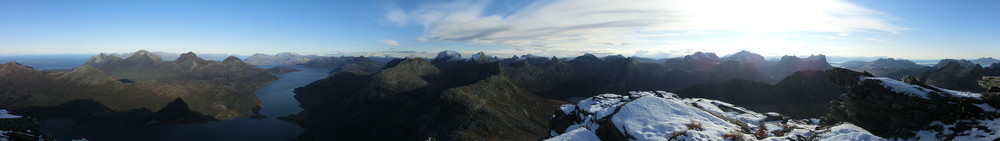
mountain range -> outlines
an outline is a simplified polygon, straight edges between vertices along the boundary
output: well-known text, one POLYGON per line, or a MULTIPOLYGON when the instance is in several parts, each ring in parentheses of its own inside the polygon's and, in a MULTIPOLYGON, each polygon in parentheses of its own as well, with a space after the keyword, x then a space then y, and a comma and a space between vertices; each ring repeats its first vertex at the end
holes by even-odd
POLYGON ((164 61, 157 55, 141 49, 125 59, 113 54, 100 54, 92 57, 84 64, 71 70, 42 72, 12 61, 0 67, 0 98, 5 104, 1 107, 26 115, 44 119, 66 117, 114 121, 133 125, 155 120, 162 121, 173 121, 180 117, 180 122, 207 121, 221 119, 229 119, 254 116, 261 103, 255 94, 256 89, 277 78, 257 67, 247 64, 235 57, 230 57, 222 61, 205 60, 190 52, 182 54, 175 61, 164 61))
POLYGON ((16 113, 40 119, 67 118, 107 121, 133 125, 161 122, 182 123, 261 116, 255 113, 262 103, 253 92, 276 78, 273 74, 295 72, 289 65, 332 70, 327 77, 293 90, 303 112, 278 118, 300 125, 306 130, 296 140, 537 140, 541 139, 562 140, 598 139, 602 140, 725 139, 828 140, 925 139, 940 140, 988 138, 998 135, 991 132, 979 133, 972 129, 993 129, 998 116, 994 107, 1000 106, 992 76, 1000 76, 1000 62, 984 67, 978 63, 990 62, 989 58, 970 60, 943 59, 935 66, 923 66, 908 60, 889 58, 867 62, 855 61, 839 63, 842 68, 830 66, 825 55, 813 55, 806 57, 784 56, 776 60, 767 60, 759 54, 743 51, 721 57, 713 53, 698 52, 682 57, 659 60, 618 55, 599 57, 589 53, 571 59, 525 55, 501 58, 481 52, 466 56, 454 51, 443 51, 433 58, 409 57, 405 58, 350 56, 331 57, 307 56, 285 53, 272 56, 260 54, 247 58, 247 63, 233 56, 220 61, 204 60, 191 52, 180 54, 174 61, 165 61, 156 53, 140 50, 124 58, 114 54, 100 54, 92 57, 84 64, 73 69, 37 70, 11 61, 0 66, 0 107, 16 113), (268 70, 254 65, 266 66, 278 65, 268 70))

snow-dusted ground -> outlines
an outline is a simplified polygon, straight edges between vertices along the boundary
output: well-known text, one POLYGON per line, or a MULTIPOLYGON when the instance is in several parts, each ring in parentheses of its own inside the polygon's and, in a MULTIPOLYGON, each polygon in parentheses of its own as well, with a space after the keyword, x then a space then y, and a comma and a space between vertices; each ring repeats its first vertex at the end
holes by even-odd
POLYGON ((600 127, 597 121, 608 116, 620 133, 630 136, 635 140, 730 140, 734 138, 740 138, 748 140, 826 139, 835 140, 881 140, 881 138, 873 135, 867 131, 849 123, 822 129, 817 129, 818 119, 794 120, 787 119, 776 113, 759 113, 727 103, 715 100, 696 98, 678 98, 675 94, 661 91, 655 92, 632 92, 628 95, 603 94, 580 101, 577 105, 563 105, 560 109, 566 114, 575 114, 582 118, 583 122, 573 125, 566 129, 566 133, 562 134, 552 131, 554 137, 547 140, 599 140, 595 134, 600 127))
MULTIPOLYGON (((555 141, 598 140, 598 129, 603 128, 600 123, 609 121, 613 124, 602 125, 614 125, 618 132, 629 137, 633 140, 733 140, 738 137, 747 140, 887 140, 851 123, 845 123, 828 127, 819 127, 819 119, 789 119, 776 113, 759 113, 721 101, 698 98, 678 98, 675 94, 662 91, 654 92, 631 92, 627 95, 609 94, 602 94, 581 101, 576 105, 567 104, 559 108, 564 114, 578 116, 582 121, 569 126, 562 135, 554 130, 550 132, 554 137, 546 140, 555 141)), ((1000 119, 964 121, 975 125, 971 130, 961 131, 953 131, 957 123, 947 124, 937 121, 927 127, 943 126, 944 130, 940 131, 929 130, 917 132, 917 136, 911 138, 893 139, 891 140, 990 140, 1000 138, 1000 119)), ((896 80, 876 78, 865 78, 880 80, 887 88, 916 97, 926 97, 931 90, 913 86, 896 80)), ((978 94, 941 89, 945 96, 980 98, 978 94)), ((988 111, 996 111, 994 107, 984 104, 977 106, 988 111)))
POLYGON ((932 127, 938 126, 943 127, 941 131, 929 130, 916 131, 917 136, 907 139, 896 139, 899 140, 971 140, 991 140, 1000 139, 1000 134, 996 133, 1000 131, 1000 119, 993 119, 989 120, 965 120, 954 123, 948 124, 938 121, 933 122, 927 126, 932 127), (974 123, 973 129, 960 131, 954 131, 954 130, 959 122, 974 123), (952 135, 954 138, 949 139, 952 135))

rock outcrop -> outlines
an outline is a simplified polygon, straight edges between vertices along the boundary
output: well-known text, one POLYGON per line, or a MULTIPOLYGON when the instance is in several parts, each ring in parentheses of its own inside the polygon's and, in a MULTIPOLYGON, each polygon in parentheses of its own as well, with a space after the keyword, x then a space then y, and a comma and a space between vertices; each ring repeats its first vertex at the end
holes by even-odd
POLYGON ((974 120, 994 119, 1000 116, 992 106, 997 104, 986 104, 990 100, 978 93, 960 92, 927 85, 911 77, 904 77, 901 81, 882 77, 871 77, 872 75, 855 72, 843 69, 829 70, 831 80, 842 87, 845 91, 841 98, 833 102, 829 113, 821 121, 826 125, 831 125, 843 122, 849 122, 866 129, 876 135, 884 137, 900 137, 907 138, 917 136, 919 130, 927 130, 934 122, 953 123, 959 122, 956 126, 943 128, 935 127, 931 129, 943 133, 935 136, 948 138, 962 135, 958 133, 948 133, 942 130, 966 130, 978 127, 979 122, 974 120))
POLYGON ((983 88, 987 89, 987 92, 1000 92, 1000 76, 983 76, 983 78, 979 80, 979 85, 983 88))

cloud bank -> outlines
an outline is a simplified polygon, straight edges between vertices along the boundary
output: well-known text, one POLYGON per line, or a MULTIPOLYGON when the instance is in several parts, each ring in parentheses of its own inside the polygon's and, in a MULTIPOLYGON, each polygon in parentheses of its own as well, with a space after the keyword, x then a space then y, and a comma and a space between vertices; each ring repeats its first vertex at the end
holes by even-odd
POLYGON ((900 33, 908 29, 887 22, 892 18, 885 13, 863 7, 841 0, 698 0, 645 0, 623 1, 591 0, 539 0, 511 12, 503 14, 485 14, 498 12, 487 11, 494 2, 482 0, 458 1, 422 5, 406 11, 394 5, 386 6, 386 20, 397 25, 414 25, 421 26, 425 29, 418 39, 424 41, 468 42, 472 44, 505 45, 516 47, 530 47, 553 48, 575 46, 591 46, 613 43, 643 42, 652 38, 677 36, 710 34, 715 31, 758 32, 828 32, 833 34, 867 32, 900 33))

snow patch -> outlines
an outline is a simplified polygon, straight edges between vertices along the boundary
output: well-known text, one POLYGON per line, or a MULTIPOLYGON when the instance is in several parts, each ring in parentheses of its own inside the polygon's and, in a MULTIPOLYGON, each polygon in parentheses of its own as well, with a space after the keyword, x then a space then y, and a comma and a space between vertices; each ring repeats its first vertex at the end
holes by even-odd
POLYGON ((471 60, 475 61, 479 61, 480 57, 482 57, 486 55, 482 52, 479 52, 475 54, 471 57, 471 60))
POLYGON ((727 103, 715 100, 698 98, 678 98, 675 94, 663 91, 648 92, 634 91, 628 95, 602 94, 580 101, 576 106, 565 105, 559 109, 565 114, 573 114, 583 121, 568 126, 563 134, 555 134, 559 131, 549 131, 555 137, 548 140, 579 140, 596 139, 592 134, 602 127, 597 123, 610 122, 619 133, 632 137, 636 140, 738 140, 730 137, 735 137, 750 140, 757 140, 753 132, 762 129, 766 129, 767 135, 760 140, 791 140, 816 137, 820 134, 826 134, 829 139, 881 139, 860 128, 839 127, 834 130, 819 130, 819 119, 786 120, 782 119, 766 121, 770 117, 782 117, 777 113, 759 113, 727 103))
POLYGON ((598 119, 602 118, 614 112, 614 109, 624 103, 621 102, 623 96, 615 94, 602 94, 597 96, 580 101, 578 105, 580 109, 588 113, 594 113, 598 119))
POLYGON ((682 133, 694 140, 723 140, 722 135, 729 131, 738 127, 714 116, 680 101, 666 99, 653 97, 642 97, 622 106, 620 110, 615 116, 611 118, 612 122, 620 126, 619 131, 633 136, 640 140, 667 140, 671 138, 672 134, 682 133), (686 126, 692 122, 703 125, 701 130, 693 130, 686 126))
POLYGON ((600 141, 600 140, 596 135, 595 133, 591 131, 581 127, 567 132, 561 135, 553 137, 554 138, 547 139, 544 141, 600 141))
POLYGON ((940 121, 935 121, 928 125, 928 127, 940 126, 943 127, 941 131, 927 130, 916 131, 916 136, 908 139, 898 139, 901 140, 949 140, 947 137, 954 136, 951 140, 979 140, 1000 139, 1000 118, 996 119, 984 120, 962 120, 952 124, 945 124, 940 121), (957 127, 958 122, 972 122, 976 124, 972 129, 958 132, 951 130, 957 127))
POLYGON ((868 141, 875 140, 884 140, 886 139, 876 136, 875 136, 866 130, 850 123, 843 123, 843 124, 831 127, 828 132, 819 134, 820 140, 864 140, 868 141))
POLYGON ((575 110, 576 106, 574 105, 569 104, 566 104, 562 105, 558 108, 566 114, 568 115, 569 114, 573 111, 575 110))
POLYGON ((964 92, 945 89, 933 87, 942 91, 937 91, 919 86, 914 85, 910 84, 897 80, 889 78, 883 77, 861 77, 861 80, 875 80, 880 82, 882 86, 890 89, 894 92, 905 94, 914 97, 930 100, 930 96, 932 92, 940 94, 943 96, 965 98, 969 98, 980 99, 982 94, 968 92, 964 92))
POLYGON ((9 112, 5 109, 0 109, 0 119, 6 119, 17 118, 21 118, 22 116, 15 115, 9 114, 9 112))
POLYGON ((982 109, 984 110, 982 111, 991 112, 997 112, 997 109, 993 108, 995 107, 992 107, 985 103, 981 103, 979 104, 972 104, 982 109))

